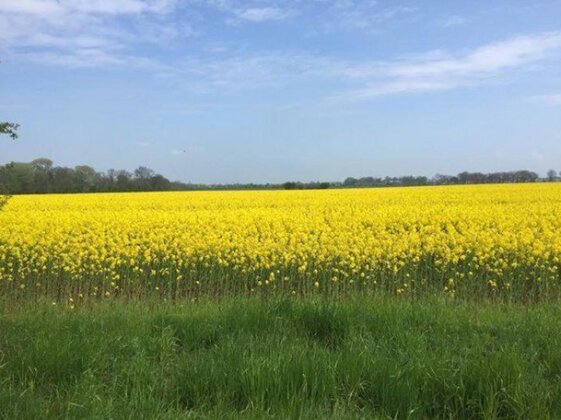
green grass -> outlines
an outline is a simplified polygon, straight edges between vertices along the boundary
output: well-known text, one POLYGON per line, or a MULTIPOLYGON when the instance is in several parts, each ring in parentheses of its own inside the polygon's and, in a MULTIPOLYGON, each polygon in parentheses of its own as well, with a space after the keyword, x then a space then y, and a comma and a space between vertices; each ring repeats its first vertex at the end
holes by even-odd
POLYGON ((178 304, 154 303, 93 302, 73 310, 48 303, 3 303, 0 307, 0 416, 7 419, 70 418, 210 418, 525 418, 561 418, 561 307, 550 303, 533 306, 483 303, 478 304, 426 299, 415 301, 374 298, 330 302, 319 299, 261 299, 253 298, 178 304))

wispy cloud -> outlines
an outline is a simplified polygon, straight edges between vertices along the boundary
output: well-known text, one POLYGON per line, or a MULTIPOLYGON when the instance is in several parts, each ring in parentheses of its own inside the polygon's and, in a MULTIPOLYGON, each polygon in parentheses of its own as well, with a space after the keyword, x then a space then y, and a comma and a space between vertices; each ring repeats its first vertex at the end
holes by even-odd
POLYGON ((314 87, 316 92, 324 92, 325 96, 340 99, 364 100, 380 96, 421 92, 441 91, 499 82, 518 71, 524 71, 531 67, 560 57, 561 51, 561 33, 556 32, 527 36, 519 36, 498 42, 491 43, 459 53, 448 52, 440 50, 385 61, 353 60, 343 60, 339 58, 302 53, 235 53, 231 56, 200 59, 191 58, 178 63, 168 76, 175 80, 179 80, 202 92, 257 89, 301 84, 305 88, 314 87))
POLYGON ((285 19, 293 14, 293 12, 279 8, 273 7, 265 7, 263 8, 251 8, 240 10, 236 13, 238 17, 244 20, 255 22, 261 22, 285 19))
POLYGON ((160 43, 176 36, 190 34, 188 24, 179 32, 171 20, 167 19, 175 6, 177 0, 3 0, 0 4, 0 46, 4 51, 4 55, 47 64, 88 67, 127 65, 134 61, 138 64, 149 62, 146 58, 135 58, 133 53, 126 51, 132 46, 144 43, 160 43), (148 22, 156 19, 161 21, 156 28, 148 22), (123 25, 123 19, 127 19, 127 24, 123 25))
POLYGON ((400 18, 411 17, 419 10, 415 7, 399 5, 382 8, 377 1, 335 0, 328 8, 340 24, 349 28, 357 29, 370 32, 378 30, 382 25, 400 18))
POLYGON ((550 94, 538 95, 532 96, 529 98, 531 102, 548 105, 549 106, 561 106, 561 93, 553 93, 555 94, 550 94))
POLYGON ((170 10, 172 3, 170 0, 122 0, 118 1, 110 0, 4 0, 0 5, 0 12, 34 14, 42 17, 51 16, 59 16, 71 13, 78 13, 87 14, 91 13, 106 14, 133 14, 149 12, 162 13, 170 10))
POLYGON ((329 58, 301 53, 278 52, 246 53, 239 51, 226 56, 198 58, 193 57, 184 59, 178 62, 166 72, 166 76, 175 83, 179 82, 187 85, 191 91, 195 90, 201 93, 211 93, 218 90, 224 93, 229 91, 252 90, 284 86, 304 82, 331 80, 334 76, 345 74, 345 65, 329 58))
POLYGON ((443 27, 448 28, 452 27, 461 26, 467 23, 467 19, 465 17, 459 16, 450 16, 440 21, 440 25, 443 27))
POLYGON ((425 58, 421 57, 401 61, 387 62, 373 67, 372 79, 363 87, 345 94, 348 97, 360 99, 396 93, 417 92, 436 90, 446 90, 459 87, 475 85, 495 80, 507 72, 544 60, 561 51, 561 32, 554 32, 530 36, 519 36, 504 41, 488 44, 462 54, 430 53, 425 58))
MULTIPOLYGON (((513 73, 559 57, 561 52, 561 31, 514 37, 466 50, 448 51, 440 50, 388 59, 346 59, 342 54, 321 54, 304 51, 258 50, 242 46, 237 49, 198 52, 182 49, 180 54, 151 54, 148 49, 136 48, 139 44, 155 43, 164 48, 193 35, 191 24, 180 17, 193 8, 210 8, 240 22, 258 23, 286 19, 304 12, 305 4, 298 0, 206 0, 122 0, 117 2, 113 0, 0 0, 0 45, 5 55, 41 64, 72 67, 115 67, 150 70, 159 78, 183 86, 196 93, 213 93, 290 86, 303 86, 302 92, 314 91, 312 95, 362 100, 385 95, 448 90, 496 82, 513 73)), ((314 0, 316 5, 323 5, 327 13, 337 14, 342 24, 365 30, 400 17, 415 15, 416 9, 406 6, 381 7, 376 1, 340 0, 314 0)), ((446 25, 460 25, 464 18, 451 16, 446 25)), ((543 102, 558 104, 559 96, 549 95, 543 102)))
POLYGON ((378 1, 372 0, 191 0, 194 4, 220 11, 226 15, 225 23, 239 25, 246 23, 261 23, 273 21, 279 21, 301 16, 308 16, 309 33, 329 32, 335 28, 371 32, 377 31, 389 22, 414 16, 418 10, 416 7, 397 5, 386 7, 380 5, 378 1))
POLYGON ((225 15, 225 23, 232 25, 238 25, 244 22, 255 23, 259 23, 284 20, 297 14, 296 9, 292 7, 298 5, 298 1, 295 2, 291 0, 282 2, 273 0, 193 0, 193 3, 206 8, 217 10, 225 15))

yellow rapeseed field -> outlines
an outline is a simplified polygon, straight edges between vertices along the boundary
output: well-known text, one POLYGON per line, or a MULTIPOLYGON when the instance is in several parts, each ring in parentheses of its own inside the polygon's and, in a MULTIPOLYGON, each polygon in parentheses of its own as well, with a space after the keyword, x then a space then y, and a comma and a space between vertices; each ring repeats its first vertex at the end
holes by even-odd
POLYGON ((554 295, 559 291, 561 256, 561 184, 506 185, 304 191, 137 193, 74 195, 16 196, 0 211, 0 290, 4 296, 50 296, 71 298, 159 295, 169 298, 207 294, 267 293, 280 292, 292 294, 318 293, 333 294, 382 292, 405 296, 427 293, 452 296, 471 295, 529 297, 554 295))

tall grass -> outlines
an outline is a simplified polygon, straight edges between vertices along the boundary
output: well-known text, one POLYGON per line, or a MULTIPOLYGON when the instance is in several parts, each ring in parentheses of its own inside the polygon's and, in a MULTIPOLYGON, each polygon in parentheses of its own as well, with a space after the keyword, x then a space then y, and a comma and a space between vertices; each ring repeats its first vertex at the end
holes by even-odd
POLYGON ((436 297, 478 301, 483 300, 526 303, 533 302, 557 302, 561 300, 561 271, 547 267, 540 268, 521 266, 505 270, 501 277, 489 272, 483 267, 477 268, 477 262, 470 259, 461 264, 437 265, 430 256, 414 264, 404 265, 398 272, 382 267, 358 269, 359 274, 353 274, 341 279, 333 276, 333 271, 310 260, 307 271, 299 272, 296 266, 290 264, 253 271, 225 267, 212 260, 190 267, 178 267, 172 264, 156 266, 158 271, 166 271, 166 275, 149 274, 153 267, 143 267, 137 272, 127 266, 117 270, 118 280, 113 279, 101 270, 97 273, 85 273, 78 279, 59 268, 47 267, 45 272, 30 272, 24 275, 17 274, 24 267, 11 253, 9 247, 0 260, 0 268, 4 268, 5 276, 0 271, 0 299, 11 301, 39 301, 47 299, 63 304, 72 301, 76 305, 91 300, 151 300, 178 301, 192 299, 248 297, 278 298, 284 296, 326 297, 332 299, 345 299, 350 296, 386 296, 413 299, 436 297), (270 273, 276 273, 275 280, 270 280, 270 273))
POLYGON ((166 304, 161 301, 89 303, 71 310, 60 305, 2 302, 0 321, 0 412, 3 418, 284 418, 560 418, 561 414, 561 337, 558 333, 561 317, 561 308, 556 305, 470 304, 431 299, 407 300, 351 297, 339 302, 322 299, 234 299, 166 304))

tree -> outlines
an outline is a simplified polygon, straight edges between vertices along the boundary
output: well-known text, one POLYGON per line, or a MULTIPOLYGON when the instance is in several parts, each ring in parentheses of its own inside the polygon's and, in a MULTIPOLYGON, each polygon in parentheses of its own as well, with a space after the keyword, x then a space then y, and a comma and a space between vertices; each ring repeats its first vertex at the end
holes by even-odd
POLYGON ((85 165, 79 165, 74 168, 75 182, 76 187, 78 192, 86 192, 91 191, 94 187, 98 178, 98 174, 95 169, 89 166, 85 165))
POLYGON ((18 137, 17 131, 19 127, 19 124, 12 123, 8 122, 3 122, 1 123, 0 124, 0 134, 4 134, 8 135, 11 139, 16 140, 18 137))
POLYGON ((437 173, 433 178, 433 182, 436 184, 452 184, 454 183, 454 179, 458 179, 459 178, 448 175, 443 174, 439 174, 437 173))
POLYGON ((132 176, 128 171, 124 170, 120 170, 116 172, 116 184, 118 189, 121 190, 125 191, 130 189, 130 180, 132 176))
POLYGON ((30 193, 33 189, 34 179, 33 168, 30 163, 12 162, 0 168, 0 184, 5 192, 9 194, 16 193, 30 193))
POLYGON ((52 177, 51 170, 53 167, 53 161, 49 159, 45 158, 39 158, 32 161, 31 165, 33 169, 34 177, 34 192, 39 193, 46 193, 51 192, 52 181, 52 177))
POLYGON ((550 182, 555 181, 557 179, 558 175, 556 171, 552 169, 550 169, 547 173, 547 177, 550 182))
POLYGON ((134 181, 137 190, 142 191, 148 191, 152 189, 151 180, 156 174, 152 169, 142 166, 141 166, 134 170, 134 181))
POLYGON ((358 181, 357 179, 352 177, 349 177, 344 180, 343 185, 346 187, 353 187, 357 185, 358 181))
POLYGON ((171 182, 166 178, 159 174, 157 174, 150 179, 150 189, 156 191, 163 191, 170 190, 171 188, 171 182))
POLYGON ((53 192, 59 193, 72 192, 77 192, 75 188, 74 170, 72 168, 62 167, 56 167, 51 170, 52 176, 52 186, 53 192))
POLYGON ((31 164, 36 171, 42 171, 47 172, 51 170, 53 166, 53 161, 47 158, 37 158, 31 162, 31 164))
POLYGON ((134 170, 134 176, 136 179, 143 180, 147 180, 155 176, 155 174, 153 170, 149 168, 142 166, 141 166, 134 170))

